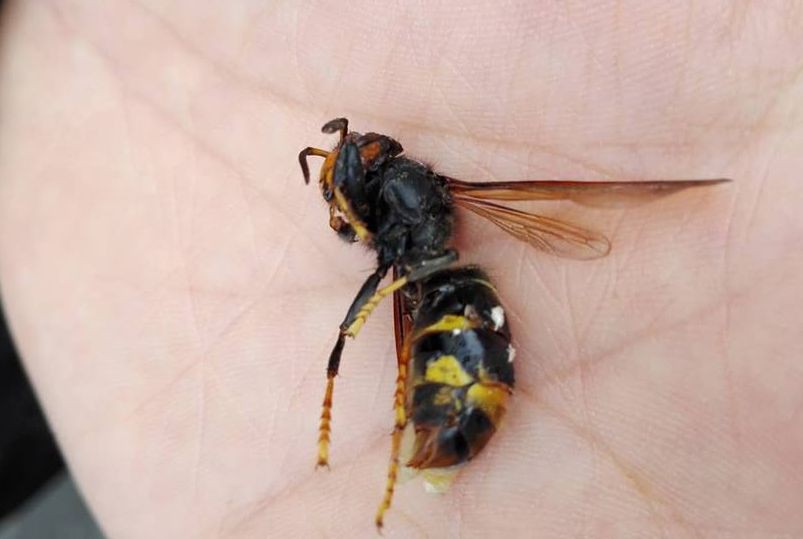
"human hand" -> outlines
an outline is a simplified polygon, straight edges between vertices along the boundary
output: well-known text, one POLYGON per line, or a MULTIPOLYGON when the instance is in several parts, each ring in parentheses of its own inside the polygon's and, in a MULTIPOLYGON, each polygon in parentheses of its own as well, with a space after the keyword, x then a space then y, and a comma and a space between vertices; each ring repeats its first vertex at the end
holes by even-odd
POLYGON ((690 4, 594 3, 411 6, 344 3, 149 4, 50 1, 8 5, 4 29, 0 174, 2 292, 15 337, 68 460, 103 528, 113 537, 373 536, 373 515, 382 493, 390 440, 395 359, 388 304, 379 307, 356 341, 348 343, 336 386, 330 471, 314 471, 316 431, 327 356, 346 308, 373 263, 369 252, 342 244, 329 229, 318 190, 304 187, 295 157, 303 146, 332 144, 317 128, 334 116, 349 116, 354 130, 385 132, 442 173, 469 180, 732 177, 729 186, 689 191, 637 209, 600 211, 555 204, 542 209, 609 234, 615 247, 607 258, 592 262, 566 261, 535 252, 482 221, 465 216, 457 239, 463 260, 486 265, 504 298, 517 350, 517 391, 504 426, 445 496, 428 496, 414 483, 401 485, 385 522, 387 536, 636 537, 791 537, 803 534, 803 454, 802 407, 803 223, 798 214, 802 160, 800 8, 743 2, 690 4))

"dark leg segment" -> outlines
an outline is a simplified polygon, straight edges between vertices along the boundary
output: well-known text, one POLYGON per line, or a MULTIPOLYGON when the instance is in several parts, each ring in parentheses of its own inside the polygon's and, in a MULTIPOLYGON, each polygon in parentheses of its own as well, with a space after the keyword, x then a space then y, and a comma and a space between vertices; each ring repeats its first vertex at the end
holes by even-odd
MULTIPOLYGON (((448 266, 458 259, 457 251, 449 250, 442 255, 422 262, 411 269, 407 275, 396 279, 387 286, 378 290, 378 285, 389 269, 387 266, 378 268, 364 283, 351 305, 341 325, 337 341, 330 355, 327 371, 327 383, 319 429, 318 452, 317 466, 328 466, 328 452, 331 428, 331 414, 334 380, 338 372, 346 337, 355 337, 371 313, 383 298, 412 282, 425 278, 448 266)), ((383 505, 389 506, 398 466, 398 446, 400 442, 401 432, 406 424, 406 418, 404 412, 404 400, 407 369, 406 362, 400 360, 396 396, 396 427, 394 431, 393 452, 391 459, 391 479, 383 505)))
POLYGON ((363 306, 375 293, 382 278, 386 275, 388 267, 380 267, 365 281, 349 309, 346 317, 340 327, 338 338, 329 358, 327 369, 327 382, 320 420, 318 444, 318 455, 316 467, 321 466, 328 466, 328 450, 330 441, 331 423, 331 414, 334 380, 338 373, 342 353, 345 343, 347 323, 355 317, 355 313, 359 312, 363 306))

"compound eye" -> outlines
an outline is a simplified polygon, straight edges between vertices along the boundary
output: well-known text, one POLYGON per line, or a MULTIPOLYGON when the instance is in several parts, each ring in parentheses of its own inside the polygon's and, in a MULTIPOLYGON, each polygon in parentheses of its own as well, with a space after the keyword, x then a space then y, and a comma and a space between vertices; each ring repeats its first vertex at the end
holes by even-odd
POLYGON ((322 190, 323 197, 326 202, 330 202, 333 198, 334 195, 332 190, 325 187, 322 190))

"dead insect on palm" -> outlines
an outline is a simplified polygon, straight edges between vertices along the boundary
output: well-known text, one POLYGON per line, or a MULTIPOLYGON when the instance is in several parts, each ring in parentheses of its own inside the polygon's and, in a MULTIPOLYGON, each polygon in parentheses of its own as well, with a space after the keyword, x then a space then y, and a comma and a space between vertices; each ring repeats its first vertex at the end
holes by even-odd
POLYGON ((329 208, 329 224, 344 240, 364 243, 377 253, 377 269, 367 278, 348 310, 328 362, 326 389, 320 423, 317 466, 328 466, 333 389, 346 337, 355 337, 375 307, 388 295, 393 294, 398 373, 394 398, 395 420, 386 489, 376 516, 376 526, 382 527, 384 513, 390 506, 398 473, 402 438, 408 423, 412 423, 412 449, 405 465, 424 472, 426 481, 437 490, 446 486, 457 467, 472 459, 483 449, 500 424, 515 383, 513 365, 514 354, 508 322, 496 290, 485 272, 477 266, 453 267, 459 255, 451 246, 454 210, 459 207, 480 215, 515 237, 555 256, 589 260, 607 255, 612 245, 604 235, 568 222, 507 207, 498 201, 567 200, 590 206, 616 206, 653 200, 688 188, 715 185, 729 180, 623 181, 619 182, 537 181, 470 183, 438 174, 427 165, 402 155, 402 145, 382 134, 349 132, 347 118, 337 118, 323 125, 323 133, 339 133, 341 139, 332 151, 309 147, 298 154, 305 182, 309 183, 308 156, 324 157, 318 183, 329 208), (392 270, 393 281, 380 289, 380 281, 392 270))

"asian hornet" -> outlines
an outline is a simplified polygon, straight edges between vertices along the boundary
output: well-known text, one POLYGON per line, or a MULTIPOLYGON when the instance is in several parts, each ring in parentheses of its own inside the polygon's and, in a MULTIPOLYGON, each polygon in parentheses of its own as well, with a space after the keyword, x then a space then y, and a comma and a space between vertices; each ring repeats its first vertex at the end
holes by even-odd
POLYGON ((385 493, 376 515, 376 526, 382 527, 384 514, 390 506, 398 474, 403 436, 411 442, 405 466, 422 472, 432 488, 439 489, 447 485, 453 472, 481 452, 503 419, 515 384, 510 328, 497 291, 486 273, 477 266, 455 266, 459 253, 451 245, 455 210, 460 207, 483 217, 515 237, 553 255, 585 260, 606 256, 612 247, 604 235, 560 220, 510 208, 497 201, 568 200, 583 204, 601 206, 630 201, 648 201, 689 188, 715 185, 729 180, 625 181, 582 182, 567 181, 467 182, 441 175, 427 165, 404 155, 402 146, 389 135, 349 131, 347 118, 337 118, 323 125, 324 134, 339 133, 339 143, 330 151, 309 147, 298 154, 305 182, 309 183, 308 156, 324 157, 318 183, 329 210, 329 224, 343 240, 363 243, 376 253, 377 267, 361 287, 344 318, 327 366, 327 382, 319 430, 317 466, 328 466, 333 389, 346 337, 356 337, 369 315, 384 298, 393 293, 398 373, 394 399, 395 419, 385 493), (390 270, 394 280, 380 289, 379 284, 390 270))

